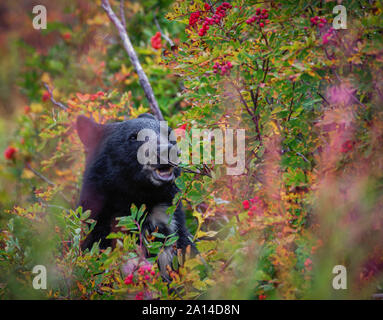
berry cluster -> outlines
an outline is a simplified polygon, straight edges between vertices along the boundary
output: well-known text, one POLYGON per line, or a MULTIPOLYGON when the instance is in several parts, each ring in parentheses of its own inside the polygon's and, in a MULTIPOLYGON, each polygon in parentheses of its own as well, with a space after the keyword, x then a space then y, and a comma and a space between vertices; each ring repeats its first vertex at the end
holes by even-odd
POLYGON ((314 25, 318 25, 319 28, 323 28, 325 24, 326 22, 327 24, 327 20, 325 18, 317 16, 310 18, 311 25, 312 23, 313 27, 314 25))
POLYGON ((256 11, 256 15, 246 20, 247 25, 248 24, 253 24, 256 20, 257 22, 261 28, 263 27, 270 22, 268 19, 269 15, 267 9, 263 9, 257 8, 256 11))
POLYGON ((143 300, 144 296, 144 292, 142 291, 141 291, 137 293, 135 297, 135 300, 143 300))
POLYGON ((327 32, 327 33, 324 34, 322 38, 322 42, 324 45, 328 43, 329 41, 335 30, 332 26, 327 32))
POLYGON ((347 141, 343 143, 341 147, 341 151, 342 153, 346 153, 352 150, 353 148, 354 143, 350 140, 347 140, 347 141))
POLYGON ((5 159, 9 160, 14 159, 15 155, 15 154, 17 151, 17 149, 13 147, 9 146, 9 148, 8 146, 4 152, 4 155, 5 159))
POLYGON ((104 96, 104 92, 100 91, 99 91, 95 94, 91 94, 90 96, 90 100, 93 101, 94 101, 100 97, 103 97, 104 96))
POLYGON ((190 26, 194 26, 198 21, 201 15, 200 11, 196 12, 193 12, 190 16, 189 20, 189 24, 190 26))
POLYGON ((137 271, 138 275, 138 277, 136 277, 136 283, 134 280, 134 274, 132 273, 127 276, 124 280, 124 283, 127 285, 133 284, 134 285, 138 284, 137 285, 141 282, 144 282, 152 279, 155 274, 156 274, 151 264, 146 264, 144 265, 139 267, 137 271))
MULTIPOLYGON (((209 26, 215 24, 219 24, 221 21, 226 15, 226 10, 232 8, 232 5, 226 2, 224 2, 219 6, 218 6, 214 14, 210 19, 210 17, 206 17, 203 23, 202 27, 199 31, 199 36, 204 36, 209 29, 209 26)), ((210 10, 210 6, 208 5, 208 9, 206 10, 210 10)), ((205 5, 205 10, 207 7, 205 3, 205 5)), ((190 21, 189 19, 189 23, 190 25, 190 21)))
POLYGON ((226 74, 229 74, 232 67, 233 67, 230 61, 225 61, 227 62, 221 62, 223 63, 216 62, 213 67, 214 71, 214 73, 218 73, 219 72, 222 76, 226 74))
POLYGON ((304 263, 305 268, 306 266, 307 271, 311 271, 312 269, 312 260, 309 258, 307 258, 304 263))
POLYGON ((248 210, 248 216, 251 217, 255 214, 262 214, 263 210, 263 201, 257 196, 255 196, 255 197, 249 200, 244 200, 242 204, 244 209, 247 210, 248 210))
POLYGON ((151 45, 153 49, 157 50, 161 48, 161 34, 162 33, 158 32, 151 38, 151 45))

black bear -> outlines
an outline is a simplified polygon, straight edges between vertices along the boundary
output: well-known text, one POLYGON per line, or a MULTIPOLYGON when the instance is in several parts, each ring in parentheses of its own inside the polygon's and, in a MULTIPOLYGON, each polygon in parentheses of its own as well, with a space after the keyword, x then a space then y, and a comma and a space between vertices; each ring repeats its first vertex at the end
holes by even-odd
MULTIPOLYGON (((181 202, 178 206, 170 223, 166 209, 170 206, 175 195, 179 191, 174 182, 175 178, 180 175, 180 169, 169 162, 159 160, 160 164, 141 164, 137 156, 140 148, 144 142, 138 139, 138 133, 148 129, 156 135, 158 141, 166 141, 168 150, 175 146, 177 142, 169 142, 169 137, 164 140, 160 139, 163 132, 160 128, 160 122, 153 116, 149 114, 143 114, 134 119, 102 125, 84 116, 79 116, 76 123, 78 135, 84 146, 86 154, 86 164, 79 204, 85 210, 91 210, 91 218, 97 221, 96 226, 81 245, 82 249, 91 248, 94 242, 100 241, 100 248, 106 248, 113 243, 105 237, 110 233, 116 217, 130 215, 130 210, 132 203, 138 207, 144 204, 147 210, 147 215, 142 228, 150 232, 155 231, 168 235, 175 232, 178 236, 177 247, 184 250, 189 244, 193 250, 196 250, 185 224, 185 218, 181 202)), ((174 253, 174 248, 168 247, 158 256, 158 263, 162 274, 166 269, 166 264, 171 266, 174 253)), ((165 135, 170 134, 172 129, 168 129, 165 135)), ((157 155, 164 154, 158 151, 157 155)))

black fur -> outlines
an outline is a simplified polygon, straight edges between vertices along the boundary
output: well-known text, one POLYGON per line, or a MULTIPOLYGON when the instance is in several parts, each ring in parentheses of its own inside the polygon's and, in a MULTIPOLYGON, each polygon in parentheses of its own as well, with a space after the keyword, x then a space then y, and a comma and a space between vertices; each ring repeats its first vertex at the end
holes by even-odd
MULTIPOLYGON (((152 183, 147 172, 143 172, 143 166, 137 161, 137 151, 142 142, 134 140, 134 134, 141 129, 148 128, 154 130, 159 136, 159 123, 152 115, 144 114, 136 119, 104 125, 100 125, 87 118, 80 116, 77 122, 77 130, 88 154, 79 205, 85 210, 91 210, 91 218, 97 221, 96 226, 82 244, 82 249, 91 248, 94 242, 100 241, 100 247, 105 248, 112 245, 111 241, 105 238, 111 231, 111 227, 117 217, 130 215, 130 207, 134 203, 138 208, 145 203, 148 213, 146 220, 148 222, 153 209, 159 205, 171 206, 173 198, 179 190, 173 181, 156 185, 152 183)), ((173 217, 176 231, 178 236, 177 247, 183 249, 190 245, 195 249, 190 239, 190 235, 185 225, 185 217, 181 203, 177 208, 173 217)), ((158 227, 158 233, 169 234, 172 230, 164 223, 154 226, 146 221, 144 227, 150 231, 158 227)), ((175 168, 175 177, 179 176, 180 170, 175 168)))

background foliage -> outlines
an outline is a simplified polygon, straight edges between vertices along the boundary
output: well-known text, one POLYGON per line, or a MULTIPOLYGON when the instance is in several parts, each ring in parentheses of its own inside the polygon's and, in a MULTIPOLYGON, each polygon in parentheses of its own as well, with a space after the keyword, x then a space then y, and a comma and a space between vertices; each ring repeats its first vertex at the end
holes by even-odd
MULTIPOLYGON (((226 176, 226 166, 214 164, 189 168, 201 174, 186 172, 176 181, 181 190, 174 202, 183 201, 187 214, 187 223, 203 259, 178 256, 174 261, 173 281, 168 285, 161 280, 154 259, 143 259, 141 247, 145 246, 155 253, 163 246, 153 238, 140 239, 139 232, 143 208, 132 208, 132 216, 118 220, 123 231, 112 234, 117 247, 102 252, 96 246, 89 252, 80 252, 79 242, 86 234, 89 213, 76 208, 84 163, 82 147, 73 127, 77 114, 91 115, 101 123, 133 117, 149 109, 136 75, 114 29, 98 2, 76 0, 59 3, 45 2, 48 12, 48 29, 36 32, 31 26, 33 4, 29 1, 6 1, 0 5, 2 47, 7 48, 1 54, 0 104, 2 111, 0 144, 5 152, 0 164, 0 298, 115 299, 245 299, 370 298, 382 290, 381 273, 383 265, 382 236, 382 140, 383 136, 382 109, 383 96, 382 77, 382 1, 342 1, 348 13, 347 30, 331 30, 334 2, 326 1, 207 1, 126 1, 127 30, 152 85, 162 112, 171 126, 180 130, 229 128, 246 129, 246 169, 241 176, 226 176), (48 270, 48 290, 34 290, 32 286, 34 265, 46 265, 48 270), (336 265, 347 266, 348 290, 334 290, 332 268, 336 265), (68 105, 66 112, 53 104, 43 82, 53 89, 53 98, 68 105), (158 36, 158 24, 175 45, 158 36)), ((120 2, 114 1, 114 8, 118 13, 120 2)), ((172 245, 174 239, 168 238, 164 245, 172 245)))

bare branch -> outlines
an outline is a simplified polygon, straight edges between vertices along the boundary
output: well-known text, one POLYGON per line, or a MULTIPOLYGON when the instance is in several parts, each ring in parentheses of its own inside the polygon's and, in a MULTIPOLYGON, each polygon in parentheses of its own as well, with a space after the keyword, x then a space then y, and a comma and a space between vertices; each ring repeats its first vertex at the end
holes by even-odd
POLYGON ((320 92, 316 92, 327 105, 331 105, 330 104, 327 100, 320 92))
POLYGON ((126 24, 125 13, 124 11, 125 7, 124 0, 120 0, 120 16, 122 24, 124 27, 125 28, 126 28, 126 24))
POLYGON ((54 182, 53 182, 43 175, 31 167, 29 163, 27 161, 26 166, 30 171, 31 171, 38 177, 47 183, 52 186, 56 186, 54 182))
POLYGON ((48 85, 48 84, 44 82, 45 83, 43 83, 49 94, 51 102, 56 106, 60 108, 65 111, 69 110, 67 109, 69 108, 62 103, 57 101, 53 98, 53 94, 52 90, 48 85))
POLYGON ((152 88, 148 79, 139 61, 136 53, 133 47, 125 28, 121 22, 112 9, 108 0, 102 0, 102 7, 105 11, 111 21, 116 27, 122 41, 124 47, 138 75, 140 84, 144 91, 149 103, 151 109, 158 120, 162 121, 164 119, 154 95, 152 88))
POLYGON ((189 168, 184 167, 177 164, 173 162, 169 161, 169 163, 171 166, 180 168, 181 170, 185 172, 197 174, 207 176, 211 178, 212 178, 211 171, 209 167, 204 164, 202 170, 195 171, 189 168))
POLYGON ((249 107, 240 90, 241 89, 237 87, 234 82, 230 82, 230 83, 234 88, 237 92, 242 103, 245 107, 250 116, 252 117, 253 121, 255 121, 255 116, 251 111, 249 107))
POLYGON ((172 49, 174 46, 174 42, 163 32, 157 19, 155 18, 154 17, 154 21, 155 23, 157 28, 161 34, 161 35, 169 44, 172 49))
MULTIPOLYGON (((50 180, 42 174, 31 167, 31 165, 27 162, 25 166, 26 166, 27 170, 28 169, 32 172, 38 177, 44 181, 48 184, 54 187, 56 187, 56 184, 50 180)), ((59 193, 63 198, 63 199, 69 203, 71 203, 71 201, 67 198, 63 192, 59 191, 59 193)))

